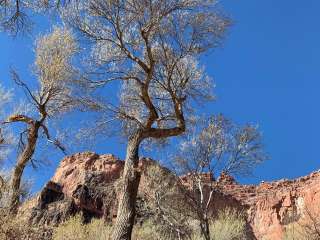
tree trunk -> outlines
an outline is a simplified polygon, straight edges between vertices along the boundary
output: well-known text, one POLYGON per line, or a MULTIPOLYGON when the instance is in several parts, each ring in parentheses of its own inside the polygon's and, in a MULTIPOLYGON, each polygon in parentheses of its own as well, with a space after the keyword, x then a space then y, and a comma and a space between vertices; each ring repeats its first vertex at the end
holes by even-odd
POLYGON ((139 161, 139 147, 142 140, 141 132, 137 132, 129 139, 128 143, 124 170, 122 178, 122 189, 120 195, 116 222, 113 229, 112 240, 131 240, 131 236, 134 223, 135 215, 135 207, 137 194, 140 181, 140 174, 137 170, 138 165, 139 161))
POLYGON ((28 135, 27 144, 20 155, 19 154, 18 160, 14 168, 11 179, 11 193, 9 209, 12 214, 16 214, 19 205, 20 199, 20 188, 23 172, 27 164, 30 160, 34 154, 37 141, 38 137, 38 132, 39 128, 38 123, 33 124, 28 130, 28 135))
POLYGON ((210 240, 210 235, 209 222, 207 218, 205 219, 203 219, 200 225, 203 237, 206 240, 210 240))

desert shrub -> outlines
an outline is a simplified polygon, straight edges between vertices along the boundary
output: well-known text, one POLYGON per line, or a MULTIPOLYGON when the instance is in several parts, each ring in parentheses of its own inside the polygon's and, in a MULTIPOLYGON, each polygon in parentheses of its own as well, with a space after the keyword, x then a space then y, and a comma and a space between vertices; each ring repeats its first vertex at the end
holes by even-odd
MULTIPOLYGON (((106 240, 111 237, 112 227, 104 222, 104 220, 100 219, 93 219, 90 223, 86 224, 83 223, 81 215, 76 216, 71 218, 54 229, 53 234, 53 240, 106 240)), ((160 226, 154 224, 150 221, 146 221, 141 225, 135 225, 134 228, 132 238, 134 240, 161 240, 176 239, 174 238, 167 238, 167 236, 164 236, 161 231, 159 231, 160 226)))
POLYGON ((87 234, 88 232, 88 237, 87 239, 101 240, 105 240, 108 239, 109 235, 110 235, 112 230, 111 226, 106 224, 103 220, 99 219, 95 219, 91 221, 91 223, 86 226, 87 234))
POLYGON ((172 229, 168 228, 160 222, 159 223, 155 223, 153 219, 144 222, 141 226, 139 225, 135 225, 133 230, 132 239, 135 240, 171 240, 188 239, 184 236, 177 236, 176 232, 172 231, 172 229))
POLYGON ((157 226, 155 225, 150 221, 147 221, 140 226, 135 226, 133 232, 132 238, 137 240, 141 239, 146 240, 160 240, 165 239, 161 236, 161 232, 157 231, 157 226))
MULTIPOLYGON (((243 215, 235 210, 233 209, 227 208, 225 209, 220 211, 216 219, 211 222, 210 227, 210 235, 212 240, 242 240, 246 239, 246 223, 245 219, 243 215)), ((195 234, 192 239, 193 240, 201 240, 204 238, 199 234, 195 234)))
POLYGON ((1 209, 0 212, 0 238, 1 240, 22 239, 23 234, 24 230, 21 226, 19 222, 13 217, 8 214, 8 211, 4 210, 6 209, 1 209))
MULTIPOLYGON (((106 240, 111 238, 112 227, 104 222, 104 220, 92 220, 89 224, 84 224, 80 215, 71 218, 54 229, 53 234, 53 240, 106 240)), ((242 214, 237 212, 236 210, 226 209, 220 212, 215 220, 210 224, 211 238, 213 240, 242 240, 246 239, 246 223, 242 214)), ((187 236, 181 235, 181 238, 177 237, 176 233, 167 228, 159 221, 157 224, 152 217, 150 219, 146 220, 143 223, 134 225, 132 240, 166 240, 191 239, 187 236)), ((201 231, 197 231, 198 234, 194 234, 191 240, 201 240, 203 239, 199 232, 201 231)), ((192 223, 190 227, 195 230, 196 223, 191 227, 192 223)))
MULTIPOLYGON (((11 173, 10 171, 6 171, 0 170, 0 207, 2 210, 7 208, 9 207, 10 199, 12 192, 10 188, 10 183, 11 173)), ((19 192, 17 193, 19 196, 19 200, 21 204, 31 198, 31 193, 32 181, 23 179, 20 188, 19 192)))
POLYGON ((105 224, 103 220, 97 219, 92 220, 89 224, 84 224, 80 215, 71 218, 67 221, 59 225, 58 227, 54 229, 53 236, 53 240, 104 240, 108 239, 111 233, 111 228, 109 225, 105 224))
MULTIPOLYGON (((10 212, 8 207, 9 207, 10 198, 11 194, 9 186, 10 186, 10 172, 6 171, 0 171, 0 230, 0 240, 25 240, 28 236, 33 235, 34 230, 30 225, 25 222, 25 220, 20 217, 13 216, 10 212)), ((21 201, 25 201, 30 195, 30 184, 24 181, 22 185, 21 190, 19 193, 20 197, 19 197, 21 201)), ((35 238, 32 239, 36 240, 35 238)))
POLYGON ((298 212, 294 216, 293 214, 292 220, 289 224, 285 226, 284 240, 320 240, 320 207, 317 205, 305 206, 303 202, 300 202, 300 208, 298 212))
POLYGON ((82 220, 80 215, 79 215, 69 219, 69 220, 61 224, 56 228, 54 230, 53 235, 53 239, 56 240, 68 240, 85 239, 86 235, 86 234, 82 220))
POLYGON ((21 217, 22 216, 15 216, 11 215, 7 209, 0 209, 0 239, 3 240, 38 240, 51 239, 46 237, 51 235, 50 228, 32 226, 26 219, 21 217))
POLYGON ((235 210, 228 208, 223 210, 219 213, 219 214, 217 219, 210 225, 210 230, 212 238, 212 240, 240 240, 245 239, 246 233, 246 224, 244 216, 240 213, 239 213, 235 210))
MULTIPOLYGON (((104 222, 104 220, 100 219, 93 219, 90 223, 86 224, 83 223, 81 215, 76 216, 71 218, 54 229, 53 234, 53 240, 106 240, 111 237, 112 227, 104 222)), ((161 231, 162 227, 159 225, 155 224, 151 221, 146 221, 141 225, 135 225, 133 231, 132 240, 161 240, 176 239, 176 238, 168 236, 161 231)))
POLYGON ((286 226, 283 240, 315 240, 319 238, 311 238, 311 236, 308 236, 307 233, 303 227, 296 223, 293 223, 286 226))

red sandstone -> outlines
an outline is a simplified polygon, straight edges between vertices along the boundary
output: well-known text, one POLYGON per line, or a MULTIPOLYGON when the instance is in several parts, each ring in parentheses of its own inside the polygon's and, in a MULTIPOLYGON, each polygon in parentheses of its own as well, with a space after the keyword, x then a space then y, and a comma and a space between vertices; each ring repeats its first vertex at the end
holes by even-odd
MULTIPOLYGON (((303 212, 306 207, 316 214, 314 206, 319 206, 320 202, 320 172, 315 172, 310 175, 293 180, 282 180, 271 182, 264 182, 259 185, 240 185, 231 177, 227 175, 220 176, 217 180, 222 191, 223 197, 233 199, 247 211, 248 220, 257 239, 272 240, 282 239, 284 227, 290 221, 293 214, 298 214, 303 215, 303 212)), ((61 190, 66 197, 74 198, 74 193, 79 186, 85 183, 88 173, 99 173, 102 180, 106 183, 110 183, 119 178, 124 164, 119 159, 112 155, 99 155, 92 153, 81 153, 63 159, 51 182, 55 183, 61 186, 61 190)), ((208 181, 215 181, 210 174, 203 177, 208 181)), ((92 210, 95 206, 94 205, 87 208, 92 210)), ((80 204, 78 199, 75 200, 76 204, 80 204)), ((184 180, 187 181, 187 176, 183 176, 184 180)))

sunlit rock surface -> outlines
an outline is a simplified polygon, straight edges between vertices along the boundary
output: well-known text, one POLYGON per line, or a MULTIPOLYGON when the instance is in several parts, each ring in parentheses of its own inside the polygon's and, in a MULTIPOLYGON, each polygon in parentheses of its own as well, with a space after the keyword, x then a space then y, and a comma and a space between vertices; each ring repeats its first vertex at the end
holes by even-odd
MULTIPOLYGON (((20 214, 28 217, 33 224, 44 225, 55 225, 75 214, 82 212, 88 222, 93 217, 103 218, 111 220, 116 217, 118 181, 125 163, 113 155, 99 155, 90 152, 86 152, 67 157, 62 160, 55 174, 35 199, 21 208, 20 214)), ((310 175, 293 180, 281 180, 273 182, 264 182, 259 185, 240 185, 230 176, 223 174, 216 180, 209 174, 205 174, 203 178, 205 182, 217 181, 220 190, 216 192, 211 206, 212 212, 229 205, 243 210, 247 213, 247 220, 256 239, 267 240, 282 239, 285 226, 302 217, 306 208, 315 215, 319 214, 315 207, 320 206, 320 172, 315 172, 310 175)), ((151 159, 141 159, 140 164, 141 169, 148 164, 153 164, 151 159)), ((143 175, 139 192, 146 191, 143 175)), ((188 185, 188 175, 181 177, 183 182, 188 185)))

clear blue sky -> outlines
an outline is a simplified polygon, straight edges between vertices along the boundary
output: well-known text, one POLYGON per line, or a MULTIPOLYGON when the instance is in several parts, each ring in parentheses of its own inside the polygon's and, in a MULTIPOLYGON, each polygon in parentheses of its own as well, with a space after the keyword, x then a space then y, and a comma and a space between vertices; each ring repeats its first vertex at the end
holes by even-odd
MULTIPOLYGON (((316 0, 301 1, 295 0, 267 0, 263 1, 251 0, 226 0, 220 2, 224 7, 224 11, 233 18, 234 24, 225 42, 224 46, 205 59, 207 69, 214 78, 217 86, 216 91, 218 101, 206 107, 208 113, 222 113, 239 123, 258 123, 263 134, 265 146, 270 159, 257 169, 253 178, 242 180, 245 182, 256 183, 262 180, 272 180, 282 178, 292 178, 307 174, 320 168, 320 158, 319 154, 320 144, 320 110, 318 106, 320 102, 320 31, 319 27, 320 19, 320 1, 316 0)), ((0 37, 0 81, 7 85, 9 84, 8 68, 9 64, 17 66, 26 78, 28 69, 33 60, 32 40, 28 38, 13 40, 1 32, 0 37)), ((37 183, 34 189, 38 189, 51 177, 61 155, 52 156, 53 165, 49 170, 41 169, 37 171, 34 178, 37 183)), ((95 150, 100 153, 112 153, 124 157, 124 147, 111 139, 97 146, 95 150)), ((42 24, 36 33, 45 30, 46 25, 42 24)))

